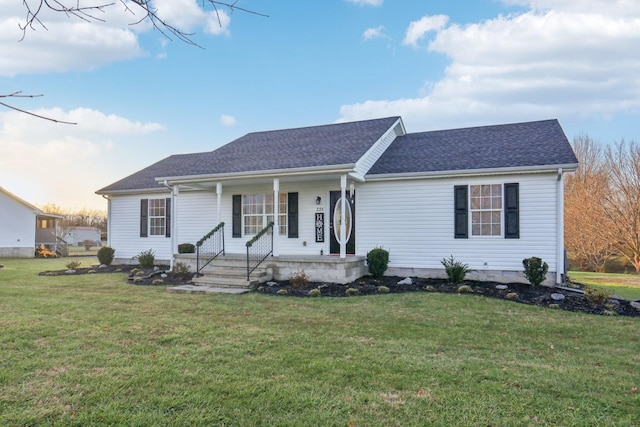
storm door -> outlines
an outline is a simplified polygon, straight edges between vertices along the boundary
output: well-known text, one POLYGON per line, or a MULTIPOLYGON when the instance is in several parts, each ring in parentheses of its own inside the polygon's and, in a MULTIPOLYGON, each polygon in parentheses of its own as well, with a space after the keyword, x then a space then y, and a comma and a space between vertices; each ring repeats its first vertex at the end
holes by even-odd
MULTIPOLYGON (((340 254, 340 232, 341 210, 341 191, 330 191, 330 254, 340 254)), ((351 198, 349 190, 346 193, 345 213, 346 233, 347 244, 346 247, 346 254, 355 254, 355 192, 351 198)))

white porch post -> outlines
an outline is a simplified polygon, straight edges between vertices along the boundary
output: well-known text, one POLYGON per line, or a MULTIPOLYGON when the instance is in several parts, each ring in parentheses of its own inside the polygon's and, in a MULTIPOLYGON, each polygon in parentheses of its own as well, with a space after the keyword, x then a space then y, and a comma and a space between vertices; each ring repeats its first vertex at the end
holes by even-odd
POLYGON ((172 202, 170 207, 171 211, 171 217, 170 226, 171 234, 170 232, 171 245, 170 270, 173 270, 174 260, 174 255, 178 253, 178 235, 179 231, 177 225, 178 222, 176 217, 179 192, 179 185, 172 186, 172 196, 171 198, 172 202))
POLYGON ((340 219, 340 258, 346 258, 346 247, 347 243, 346 238, 346 192, 347 178, 346 174, 341 176, 341 200, 340 212, 341 210, 340 219))
POLYGON ((273 213, 274 217, 273 224, 274 222, 273 231, 273 256, 275 257, 279 256, 279 179, 275 177, 273 181, 274 203, 274 208, 273 213))
POLYGON ((222 188, 222 184, 217 182, 216 186, 217 204, 217 214, 216 212, 217 218, 216 225, 220 223, 222 221, 221 216, 221 206, 222 188))

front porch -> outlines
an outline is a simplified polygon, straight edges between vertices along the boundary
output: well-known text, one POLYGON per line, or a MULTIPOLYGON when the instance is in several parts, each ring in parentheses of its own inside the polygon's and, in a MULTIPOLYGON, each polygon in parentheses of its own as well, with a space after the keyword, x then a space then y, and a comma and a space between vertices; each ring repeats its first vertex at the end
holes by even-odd
MULTIPOLYGON (((304 271, 311 282, 325 282, 345 284, 358 279, 367 273, 364 256, 349 256, 342 258, 330 255, 291 255, 269 256, 260 264, 260 269, 255 272, 248 279, 247 275, 245 254, 227 254, 218 256, 205 268, 201 271, 202 277, 195 279, 193 283, 200 283, 208 286, 229 287, 242 287, 247 288, 270 280, 283 281, 288 280, 299 271, 304 271), (235 280, 229 280, 235 276, 235 280)), ((197 254, 175 254, 174 263, 183 263, 189 266, 191 271, 197 271, 197 254)))

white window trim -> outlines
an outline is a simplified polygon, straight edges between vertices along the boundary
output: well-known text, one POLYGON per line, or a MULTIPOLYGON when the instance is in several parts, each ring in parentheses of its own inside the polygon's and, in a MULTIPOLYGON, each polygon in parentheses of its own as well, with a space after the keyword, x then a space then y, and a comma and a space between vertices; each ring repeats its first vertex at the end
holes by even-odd
POLYGON ((505 223, 504 216, 504 183, 483 183, 479 184, 470 184, 468 194, 468 210, 469 238, 478 239, 497 239, 504 238, 504 232, 505 223), (472 201, 473 187, 494 186, 500 186, 500 209, 472 209, 472 201), (500 233, 495 235, 474 234, 473 212, 499 212, 500 226, 500 233))

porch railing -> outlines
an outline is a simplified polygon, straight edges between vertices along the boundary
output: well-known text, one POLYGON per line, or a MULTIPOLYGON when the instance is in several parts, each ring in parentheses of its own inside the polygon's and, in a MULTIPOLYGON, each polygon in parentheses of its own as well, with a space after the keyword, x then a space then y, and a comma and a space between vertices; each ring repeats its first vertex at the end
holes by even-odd
POLYGON ((200 275, 201 270, 219 255, 225 253, 224 236, 224 222, 221 222, 213 229, 199 240, 196 244, 196 275, 200 275))
POLYGON ((273 253, 273 229, 274 223, 270 222, 267 226, 246 243, 247 255, 247 281, 250 281, 250 275, 267 257, 273 253))

